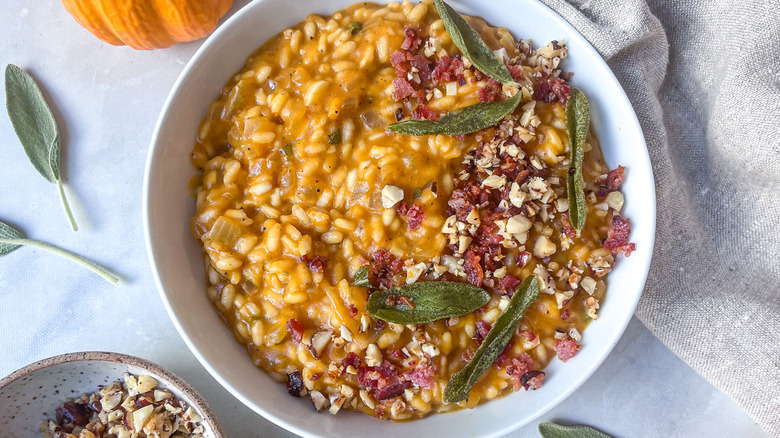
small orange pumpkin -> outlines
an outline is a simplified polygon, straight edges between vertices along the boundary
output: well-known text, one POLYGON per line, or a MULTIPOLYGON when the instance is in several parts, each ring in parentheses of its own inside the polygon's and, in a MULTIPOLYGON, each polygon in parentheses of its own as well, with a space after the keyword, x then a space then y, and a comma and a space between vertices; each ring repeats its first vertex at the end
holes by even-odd
POLYGON ((84 27, 100 39, 113 45, 127 45, 135 49, 147 49, 165 48, 177 43, 195 40, 206 36, 216 28, 218 21, 231 7, 233 0, 62 0, 65 9, 84 27))

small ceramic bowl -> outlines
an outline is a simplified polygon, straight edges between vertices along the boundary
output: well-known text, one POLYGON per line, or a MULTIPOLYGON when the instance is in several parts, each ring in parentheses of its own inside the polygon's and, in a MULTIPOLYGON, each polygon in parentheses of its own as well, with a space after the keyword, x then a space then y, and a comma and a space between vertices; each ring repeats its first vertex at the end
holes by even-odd
POLYGON ((16 438, 41 436, 38 430, 43 421, 54 418, 55 409, 63 404, 66 398, 74 398, 84 393, 92 393, 100 387, 122 379, 125 372, 136 375, 145 374, 155 378, 159 383, 159 387, 169 390, 180 400, 184 401, 200 414, 205 431, 204 438, 225 438, 226 436, 215 414, 197 391, 175 374, 147 360, 123 354, 104 352, 79 352, 56 356, 33 363, 18 370, 0 380, 0 436, 16 438))

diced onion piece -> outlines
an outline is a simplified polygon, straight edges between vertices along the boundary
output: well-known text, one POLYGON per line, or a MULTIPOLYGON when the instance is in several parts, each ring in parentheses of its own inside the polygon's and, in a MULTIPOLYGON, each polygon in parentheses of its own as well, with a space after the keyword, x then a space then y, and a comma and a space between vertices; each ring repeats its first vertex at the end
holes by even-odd
POLYGON ((215 222, 209 234, 210 239, 232 247, 243 235, 243 230, 238 226, 223 217, 219 217, 215 222))

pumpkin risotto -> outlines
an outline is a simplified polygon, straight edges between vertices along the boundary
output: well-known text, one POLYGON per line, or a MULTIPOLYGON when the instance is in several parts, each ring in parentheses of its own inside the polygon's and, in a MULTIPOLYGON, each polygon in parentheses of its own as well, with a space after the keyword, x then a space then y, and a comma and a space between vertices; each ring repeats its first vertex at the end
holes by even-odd
POLYGON ((197 170, 197 211, 191 227, 205 249, 209 297, 256 365, 287 386, 291 396, 309 398, 318 411, 356 410, 382 419, 407 420, 475 405, 523 389, 537 389, 544 383, 544 367, 556 356, 565 363, 579 351, 583 328, 596 317, 606 291, 605 278, 621 251, 627 255, 635 248, 628 240, 630 221, 621 217, 623 168, 607 169, 595 137, 588 133, 581 150, 582 205, 588 219, 577 230, 571 189, 573 146, 567 126, 567 102, 574 92, 560 66, 567 55, 566 44, 554 41, 538 49, 477 18, 464 18, 513 81, 499 81, 459 44, 441 13, 443 3, 424 0, 420 3, 356 4, 329 17, 312 15, 266 42, 229 81, 203 121, 191 159, 197 170), (395 324, 366 306, 371 294, 385 293, 386 306, 411 316, 427 311, 400 286, 443 281, 482 288, 486 304, 466 313, 417 324, 395 324), (524 280, 535 276, 541 295, 510 330, 511 340, 499 346, 464 400, 445 404, 447 382, 480 354, 479 348, 510 308, 510 299, 524 280), (391 128, 408 119, 439 128, 467 113, 454 111, 477 104, 483 115, 509 100, 517 103, 487 128, 464 134, 407 135, 391 128))

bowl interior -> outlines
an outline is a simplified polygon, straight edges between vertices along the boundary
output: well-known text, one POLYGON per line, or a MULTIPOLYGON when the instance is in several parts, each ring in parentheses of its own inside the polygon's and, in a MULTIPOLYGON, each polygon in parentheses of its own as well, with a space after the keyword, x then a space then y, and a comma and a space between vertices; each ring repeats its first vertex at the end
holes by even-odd
POLYGON ((177 376, 154 364, 138 358, 112 353, 89 352, 85 353, 72 353, 43 360, 30 365, 15 372, 0 381, 0 429, 3 435, 11 438, 40 437, 38 429, 43 421, 54 418, 55 409, 63 404, 66 398, 77 397, 84 393, 92 393, 100 387, 116 381, 122 381, 125 372, 137 375, 144 374, 152 376, 159 382, 159 387, 170 390, 176 397, 194 408, 204 418, 203 425, 208 437, 223 437, 224 433, 209 408, 197 393, 177 376))
POLYGON ((575 73, 571 84, 583 90, 590 100, 593 124, 610 167, 627 166, 624 215, 632 219, 632 239, 638 249, 609 275, 609 291, 598 320, 584 333, 582 351, 565 365, 556 360, 546 369, 547 379, 541 389, 533 392, 522 391, 472 409, 401 424, 381 422, 364 415, 343 412, 336 416, 316 413, 310 404, 289 396, 285 388, 254 367, 245 350, 234 339, 206 297, 202 250, 190 232, 190 219, 195 207, 188 190, 188 180, 194 173, 188 160, 200 122, 228 78, 241 68, 246 58, 269 38, 313 13, 328 14, 352 4, 354 0, 296 0, 260 0, 250 3, 213 34, 192 59, 174 87, 158 121, 147 164, 144 199, 144 216, 148 253, 162 298, 179 332, 198 359, 222 385, 249 407, 286 429, 307 436, 357 436, 370 429, 383 436, 423 437, 441 433, 453 436, 498 436, 528 423, 561 402, 587 379, 611 351, 631 318, 643 288, 653 248, 655 224, 655 196, 652 172, 642 132, 628 99, 602 58, 571 26, 544 5, 532 0, 495 0, 491 2, 450 2, 459 12, 481 16, 491 24, 506 27, 518 38, 532 38, 538 46, 554 39, 566 41, 571 51, 564 68, 575 73))

